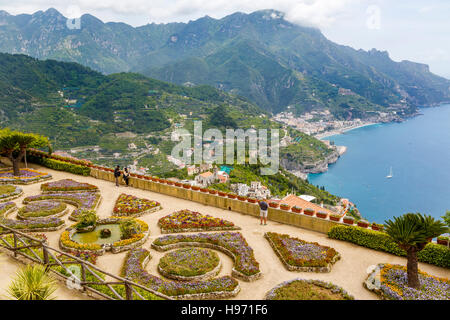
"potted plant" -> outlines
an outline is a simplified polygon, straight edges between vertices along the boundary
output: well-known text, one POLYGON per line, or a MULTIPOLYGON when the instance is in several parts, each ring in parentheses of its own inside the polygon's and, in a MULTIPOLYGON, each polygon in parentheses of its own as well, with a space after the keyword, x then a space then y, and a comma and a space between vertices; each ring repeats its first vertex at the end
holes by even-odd
POLYGON ((209 193, 214 195, 217 194, 217 190, 211 189, 208 190, 209 193))
POLYGON ((191 187, 191 185, 189 184, 183 184, 183 188, 188 189, 192 188, 191 187))
POLYGON ((246 200, 250 203, 256 203, 257 201, 257 199, 255 198, 249 198, 246 200))
POLYGON ((198 186, 192 186, 191 189, 195 191, 199 191, 200 189, 200 187, 198 186))
POLYGON ((289 211, 291 207, 290 205, 283 203, 281 204, 280 205, 280 209, 287 211, 289 211))
POLYGON ((318 211, 316 214, 317 217, 322 219, 326 219, 328 215, 329 214, 324 211, 318 211))
POLYGON ((224 197, 228 194, 227 193, 222 191, 218 191, 218 195, 224 197))
POLYGON ((144 176, 145 179, 149 181, 153 179, 152 178, 151 176, 144 176))
POLYGON ((372 230, 379 231, 383 230, 384 228, 385 227, 381 224, 378 224, 374 222, 373 222, 371 226, 372 230))
POLYGON ((330 216, 330 220, 335 221, 340 221, 341 216, 337 214, 331 214, 330 216))
POLYGON ((370 223, 366 220, 362 219, 358 221, 357 224, 359 227, 368 228, 369 224, 370 223))
POLYGON ((241 201, 245 201, 247 199, 245 198, 247 197, 243 196, 238 195, 237 198, 237 199, 241 201))
POLYGON ((81 212, 79 217, 78 222, 75 226, 75 228, 79 233, 90 232, 94 230, 96 226, 97 220, 97 216, 94 210, 85 210, 81 212))
POLYGON ((178 182, 177 183, 176 181, 175 186, 180 187, 182 186, 182 183, 178 182))
POLYGON ((309 216, 313 216, 315 211, 313 210, 315 209, 307 208, 305 209, 304 210, 304 214, 309 216))
POLYGON ((233 193, 228 193, 227 197, 228 195, 228 198, 232 199, 236 199, 237 197, 237 195, 233 193))
POLYGON ((174 182, 170 180, 166 180, 166 184, 170 185, 174 185, 174 182))
POLYGON ((356 219, 351 216, 346 216, 343 218, 343 222, 346 224, 353 225, 355 220, 356 219))
POLYGON ((272 208, 277 208, 279 207, 279 203, 274 201, 270 201, 272 202, 269 202, 269 206, 272 208))
POLYGON ((291 209, 292 211, 296 213, 300 213, 302 212, 302 208, 298 206, 293 206, 291 209))
POLYGON ((449 237, 447 236, 439 236, 437 239, 437 243, 443 245, 448 246, 449 242, 449 237))
POLYGON ((208 189, 206 188, 200 188, 200 191, 206 193, 208 193, 208 189))

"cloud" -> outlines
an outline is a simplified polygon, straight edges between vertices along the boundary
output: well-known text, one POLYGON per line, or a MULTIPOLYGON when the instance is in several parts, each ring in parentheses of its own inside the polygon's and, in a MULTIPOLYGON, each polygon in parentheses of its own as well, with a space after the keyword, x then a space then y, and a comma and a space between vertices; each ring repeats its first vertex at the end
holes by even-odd
POLYGON ((217 18, 239 11, 247 13, 263 9, 275 9, 286 13, 285 19, 295 23, 320 27, 331 26, 338 16, 344 13, 354 5, 367 0, 242 0, 135 0, 118 1, 114 0, 70 0, 61 5, 61 1, 51 0, 16 0, 12 2, 8 0, 0 0, 0 7, 13 14, 24 13, 32 13, 38 10, 44 10, 52 6, 65 15, 73 15, 77 6, 84 13, 90 13, 102 19, 116 19, 136 26, 136 21, 142 21, 144 16, 147 22, 165 22, 182 21, 186 22, 207 15, 217 18))

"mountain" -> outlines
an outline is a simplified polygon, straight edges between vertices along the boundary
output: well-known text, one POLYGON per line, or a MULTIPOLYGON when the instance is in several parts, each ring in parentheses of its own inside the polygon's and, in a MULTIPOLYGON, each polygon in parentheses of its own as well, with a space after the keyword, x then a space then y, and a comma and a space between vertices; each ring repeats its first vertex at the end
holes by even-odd
POLYGON ((270 120, 268 113, 244 98, 205 85, 192 87, 181 86, 153 79, 134 73, 121 73, 105 75, 79 64, 48 60, 43 61, 24 55, 13 55, 0 53, 0 126, 12 128, 27 132, 34 132, 48 136, 55 148, 80 151, 80 156, 106 164, 121 164, 128 165, 138 158, 141 164, 152 168, 157 173, 171 170, 177 168, 167 159, 176 143, 171 140, 172 132, 179 128, 186 128, 192 133, 194 122, 201 119, 204 131, 210 128, 219 128, 224 133, 227 128, 254 129, 280 129, 280 137, 291 136, 302 156, 298 162, 299 166, 309 163, 321 163, 336 151, 327 147, 323 142, 290 128, 283 128, 280 124, 270 120))
POLYGON ((43 59, 48 58, 79 63, 106 74, 127 71, 133 71, 165 81, 181 84, 206 84, 247 98, 269 112, 277 113, 289 109, 298 113, 319 109, 329 109, 335 117, 341 119, 370 117, 375 112, 396 111, 400 116, 413 114, 418 106, 427 106, 450 100, 450 81, 430 73, 428 66, 408 61, 396 62, 390 59, 387 52, 355 50, 329 41, 318 29, 296 25, 285 20, 282 13, 272 10, 262 10, 250 14, 236 13, 217 20, 207 16, 188 23, 151 24, 135 28, 123 23, 105 23, 90 15, 81 16, 81 29, 69 29, 66 25, 66 19, 54 9, 29 15, 10 15, 3 11, 0 15, 0 51, 11 53, 22 53, 43 59))

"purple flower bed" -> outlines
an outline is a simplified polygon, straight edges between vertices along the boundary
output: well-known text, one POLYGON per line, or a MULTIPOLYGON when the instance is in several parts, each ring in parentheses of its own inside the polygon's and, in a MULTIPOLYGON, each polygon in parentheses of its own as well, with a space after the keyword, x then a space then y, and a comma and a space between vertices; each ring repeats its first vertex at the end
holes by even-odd
POLYGON ((6 203, 0 203, 0 223, 8 227, 15 229, 24 230, 41 229, 57 227, 63 225, 64 221, 58 218, 51 217, 47 218, 41 218, 37 220, 15 220, 2 217, 9 209, 16 207, 16 204, 13 202, 8 202, 6 203))
POLYGON ((64 179, 58 181, 46 183, 41 185, 41 190, 49 192, 50 191, 56 192, 73 191, 99 191, 98 187, 87 183, 83 183, 70 179, 64 179))
POLYGON ((191 235, 170 235, 161 237, 155 240, 154 244, 158 246, 163 246, 171 244, 186 242, 196 242, 213 244, 224 248, 231 252, 235 258, 235 269, 245 275, 249 276, 257 274, 260 272, 259 267, 259 263, 255 260, 253 249, 248 244, 240 232, 233 233, 229 232, 224 232, 222 233, 206 234, 202 233, 191 235))
POLYGON ((94 210, 96 207, 100 199, 100 195, 95 192, 86 192, 66 193, 61 192, 57 193, 47 194, 41 195, 31 196, 24 199, 24 203, 36 201, 49 200, 59 200, 63 202, 66 200, 71 204, 75 203, 77 204, 78 208, 72 212, 70 218, 76 220, 81 212, 81 211, 86 210, 94 210))
POLYGON ((51 178, 51 175, 46 173, 39 172, 35 170, 29 169, 20 169, 20 175, 15 177, 12 170, 6 171, 1 171, 0 174, 0 182, 5 183, 29 183, 39 181, 43 179, 51 178))
POLYGON ((166 281, 145 271, 143 264, 144 260, 149 256, 149 252, 142 248, 140 248, 131 250, 128 254, 122 269, 122 276, 142 285, 170 296, 177 296, 189 294, 195 294, 217 292, 229 292, 234 290, 238 286, 238 282, 230 276, 225 276, 207 281, 195 282, 186 282, 166 281))
POLYGON ((45 201, 39 201, 41 202, 31 203, 25 206, 23 211, 26 212, 48 211, 61 207, 59 202, 45 201))
POLYGON ((8 202, 0 203, 0 216, 2 217, 4 213, 13 207, 17 206, 16 205, 15 203, 10 201, 11 202, 8 202))
POLYGON ((419 271, 419 275, 420 289, 414 289, 408 286, 407 273, 405 266, 385 264, 381 270, 381 290, 388 299, 399 300, 450 300, 450 282, 448 279, 435 277, 424 272, 419 271))
MULTIPOLYGON (((24 169, 20 169, 20 176, 17 177, 20 178, 29 178, 41 176, 46 174, 44 174, 36 171, 24 169)), ((0 172, 0 178, 15 178, 13 171, 8 171, 6 172, 0 172)))

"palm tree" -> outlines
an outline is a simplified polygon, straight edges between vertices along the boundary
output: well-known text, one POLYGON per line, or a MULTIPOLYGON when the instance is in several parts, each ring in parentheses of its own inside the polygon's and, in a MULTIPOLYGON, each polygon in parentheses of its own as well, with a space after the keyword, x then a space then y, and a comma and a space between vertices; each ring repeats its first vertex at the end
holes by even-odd
POLYGON ((426 244, 432 239, 448 231, 448 229, 442 221, 436 220, 430 216, 424 216, 419 213, 408 213, 399 217, 394 217, 394 221, 389 220, 385 221, 386 225, 386 232, 399 246, 407 252, 407 270, 408 286, 414 288, 418 289, 420 285, 418 274, 418 260, 417 256, 418 252, 425 248, 426 244))
POLYGON ((56 284, 55 280, 51 279, 46 272, 44 267, 37 265, 28 265, 16 273, 16 278, 10 285, 7 291, 12 298, 19 300, 54 300, 51 296, 56 291, 56 284))

